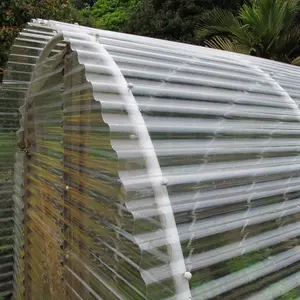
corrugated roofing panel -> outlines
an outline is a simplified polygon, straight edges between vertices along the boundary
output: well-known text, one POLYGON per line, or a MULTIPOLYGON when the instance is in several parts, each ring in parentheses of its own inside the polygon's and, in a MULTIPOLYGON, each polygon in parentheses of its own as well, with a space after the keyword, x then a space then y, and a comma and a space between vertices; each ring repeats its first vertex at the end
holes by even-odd
MULTIPOLYGON (((3 224, 4 232, 0 233, 3 245, 5 269, 0 269, 0 275, 1 279, 4 283, 0 289, 0 295, 8 297, 12 294, 13 288, 13 282, 17 285, 20 292, 18 298, 15 293, 16 299, 22 299, 22 283, 23 281, 22 268, 23 228, 23 222, 24 218, 23 213, 23 163, 24 151, 21 150, 22 146, 16 134, 20 127, 20 116, 19 109, 24 103, 30 81, 38 56, 53 34, 53 30, 48 28, 42 29, 36 31, 28 27, 21 32, 19 36, 15 41, 10 54, 2 86, 0 92, 1 97, 0 102, 1 111, 3 115, 0 129, 1 139, 0 156, 1 173, 5 178, 5 187, 1 186, 1 192, 5 195, 1 212, 9 214, 7 220, 3 224), (20 146, 17 152, 17 142, 20 146), (8 263, 10 263, 10 269, 9 269, 8 263)), ((19 131, 18 136, 22 135, 19 131)))
MULTIPOLYGON (((30 155, 25 161, 25 208, 25 266, 31 266, 25 279, 25 299, 38 299, 42 297, 76 299, 246 299, 269 299, 299 296, 299 181, 299 141, 300 131, 297 84, 298 68, 280 63, 204 48, 104 31, 51 21, 43 23, 35 21, 26 29, 36 33, 54 30, 62 34, 60 43, 53 42, 56 55, 39 62, 24 111, 25 141, 31 142, 30 155)), ((28 54, 42 49, 40 43, 33 43, 28 54)), ((26 86, 22 80, 18 84, 26 86)))

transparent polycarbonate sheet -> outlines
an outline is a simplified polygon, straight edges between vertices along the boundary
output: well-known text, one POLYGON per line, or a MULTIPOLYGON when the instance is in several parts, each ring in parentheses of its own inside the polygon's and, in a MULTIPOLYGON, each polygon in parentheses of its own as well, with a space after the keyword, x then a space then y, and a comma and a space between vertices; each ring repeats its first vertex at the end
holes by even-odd
MULTIPOLYGON (((257 298, 261 294, 271 295, 274 288, 277 296, 288 297, 292 291, 297 296, 297 283, 289 286, 286 279, 296 275, 299 270, 299 190, 299 111, 293 100, 273 80, 242 61, 222 60, 200 52, 191 59, 189 54, 169 52, 165 49, 160 57, 155 48, 145 45, 143 52, 136 39, 123 37, 117 42, 105 37, 99 39, 114 58, 128 82, 134 86, 132 90, 143 115, 164 175, 168 183, 168 189, 187 268, 193 275, 190 284, 193 299, 245 299, 249 297, 257 298), (210 67, 206 76, 202 67, 210 60, 210 67), (278 281, 278 287, 271 285, 278 281)), ((167 245, 163 232, 158 230, 150 234, 136 235, 143 250, 154 251, 167 245)), ((167 285, 172 275, 169 263, 145 270, 149 286, 159 281, 167 285)), ((140 197, 131 204, 136 216, 156 216, 154 197, 140 197)), ((140 192, 149 189, 151 185, 144 170, 126 172, 126 182, 136 182, 140 192)), ((139 153, 126 147, 126 154, 134 159, 139 153)))
POLYGON ((13 297, 16 299, 23 299, 24 288, 23 284, 24 278, 24 222, 24 204, 23 200, 24 196, 24 164, 25 152, 18 150, 15 157, 16 162, 14 168, 14 193, 13 197, 14 207, 13 205, 14 211, 14 267, 13 271, 14 281, 14 293, 13 297))
POLYGON ((63 169, 63 147, 62 143, 63 133, 61 125, 63 116, 62 104, 63 70, 64 66, 63 59, 63 53, 61 52, 41 62, 36 66, 31 85, 24 108, 24 138, 28 153, 25 160, 24 180, 25 188, 24 194, 25 198, 25 234, 24 245, 25 299, 32 299, 51 298, 62 299, 64 292, 64 286, 62 281, 63 241, 63 199, 64 188, 62 179, 63 169))
MULTIPOLYGON (((17 155, 16 168, 20 174, 23 159, 24 189, 17 178, 18 200, 24 195, 25 219, 24 250, 22 246, 22 233, 17 240, 25 255, 15 266, 19 280, 24 277, 25 299, 197 299, 299 299, 299 258, 300 212, 299 208, 300 132, 299 90, 296 83, 300 73, 297 67, 245 56, 187 45, 104 31, 51 21, 45 22, 35 21, 28 26, 33 33, 46 32, 45 38, 54 30, 61 33, 64 41, 60 41, 49 58, 37 65, 23 113, 24 136, 30 155, 17 155), (170 220, 175 222, 176 228, 169 228, 170 220), (184 287, 178 285, 180 277, 184 287)), ((39 41, 34 47, 43 47, 39 41)))
POLYGON ((10 297, 12 293, 13 275, 13 229, 14 225, 13 218, 13 202, 12 198, 13 192, 13 172, 14 158, 16 149, 17 139, 15 131, 18 127, 19 116, 18 111, 18 107, 23 96, 23 90, 21 89, 16 91, 10 83, 5 80, 0 88, 0 296, 10 297))
POLYGON ((137 149, 136 141, 130 139, 119 120, 128 119, 127 113, 119 107, 125 101, 117 91, 108 93, 105 88, 110 84, 115 84, 115 79, 110 72, 95 73, 93 66, 78 64, 83 62, 80 51, 80 42, 71 41, 71 46, 78 54, 74 52, 65 57, 66 65, 64 77, 64 119, 63 123, 65 160, 64 177, 65 184, 69 188, 64 202, 69 203, 66 207, 66 254, 68 258, 65 263, 66 272, 65 279, 69 288, 84 299, 91 297, 100 297, 104 299, 155 299, 159 293, 169 296, 174 294, 173 289, 166 289, 158 283, 159 291, 149 288, 145 283, 140 272, 141 267, 153 267, 168 259, 165 255, 158 258, 156 253, 141 251, 134 237, 134 233, 147 233, 157 230, 162 227, 157 218, 146 218, 135 221, 133 217, 125 207, 127 200, 127 191, 120 178, 121 171, 145 168, 143 160, 128 160, 118 159, 118 151, 123 151, 117 146, 118 142, 130 144, 137 149), (97 81, 107 84, 93 89, 88 77, 97 77, 97 81), (116 120, 116 128, 109 128, 106 122, 111 119, 116 120), (105 101, 109 102, 111 107, 105 105, 105 101))
POLYGON ((1 210, 6 216, 3 220, 1 227, 1 237, 3 249, 3 261, 1 257, 1 268, 0 272, 1 282, 0 295, 7 297, 11 296, 14 282, 15 299, 23 299, 23 263, 22 259, 23 255, 23 223, 24 215, 23 210, 24 206, 23 201, 23 187, 24 151, 20 132, 16 134, 20 127, 20 116, 19 109, 24 103, 31 78, 31 74, 34 69, 37 58, 44 47, 53 34, 53 30, 49 28, 40 29, 38 32, 29 26, 21 32, 18 38, 16 38, 10 54, 0 92, 0 124, 0 147, 1 198, 1 210), (16 153, 18 143, 20 150, 16 153))
MULTIPOLYGON (((275 279, 279 281, 296 272, 297 255, 288 251, 297 246, 299 215, 298 209, 299 119, 298 109, 293 105, 293 101, 270 78, 266 77, 246 63, 212 57, 208 54, 196 55, 177 53, 172 49, 158 51, 157 47, 139 44, 135 38, 120 35, 117 39, 109 38, 101 31, 98 41, 114 59, 129 84, 133 86, 132 90, 148 129, 163 173, 168 183, 168 190, 173 209, 186 266, 193 276, 190 282, 192 296, 196 299, 219 297, 231 299, 244 298, 257 293, 257 289, 263 290, 275 279), (286 271, 291 264, 295 267, 286 271), (243 280, 239 279, 243 273, 243 280)), ((119 165, 120 178, 126 192, 126 199, 121 211, 132 213, 135 221, 144 223, 145 227, 134 226, 133 238, 143 253, 155 253, 156 261, 146 256, 139 268, 147 289, 156 298, 172 297, 175 293, 169 261, 169 254, 163 227, 152 227, 149 233, 146 229, 149 225, 144 219, 153 220, 150 224, 161 224, 154 194, 138 141, 128 138, 140 124, 132 124, 127 117, 126 105, 121 100, 117 103, 98 94, 107 87, 108 79, 102 75, 105 69, 98 66, 101 61, 101 57, 91 57, 85 44, 78 52, 82 62, 87 61, 86 76, 93 86, 95 98, 99 97, 104 118, 111 128, 111 142, 120 160, 128 163, 119 165), (115 116, 116 109, 122 109, 125 113, 115 116), (123 139, 115 135, 121 128, 123 139), (101 80, 94 75, 98 71, 102 76, 101 80)), ((128 230, 120 232, 129 238, 128 230)), ((287 287, 281 294, 290 292, 287 287)), ((82 45, 74 40, 73 45, 82 45)), ((111 247, 117 249, 117 245, 111 247)))
MULTIPOLYGON (((13 247, 15 238, 14 235, 14 204, 13 200, 14 188, 13 177, 14 170, 15 154, 17 147, 17 137, 16 132, 20 126, 19 122, 20 118, 19 109, 23 103, 29 82, 33 65, 27 64, 27 58, 23 57, 21 65, 18 61, 26 50, 26 45, 23 43, 23 50, 19 52, 18 58, 14 56, 14 48, 9 59, 2 84, 0 88, 0 296, 9 298, 12 294, 13 286, 13 247)), ((19 42, 17 38, 15 42, 15 47, 18 47, 19 42)))

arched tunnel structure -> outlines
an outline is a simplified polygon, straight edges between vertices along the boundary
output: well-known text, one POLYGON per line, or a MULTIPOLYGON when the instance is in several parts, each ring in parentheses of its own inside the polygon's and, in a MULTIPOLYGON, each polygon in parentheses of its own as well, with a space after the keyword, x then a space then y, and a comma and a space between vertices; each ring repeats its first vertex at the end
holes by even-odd
POLYGON ((0 128, 2 147, 0 151, 2 197, 0 203, 0 220, 6 239, 0 251, 0 276, 3 280, 2 295, 13 295, 13 299, 130 299, 223 299, 295 299, 300 296, 300 134, 299 87, 300 69, 294 66, 247 56, 189 45, 106 31, 53 21, 33 20, 19 35, 12 49, 1 92, 2 124, 0 128), (14 136, 17 129, 17 142, 14 136))

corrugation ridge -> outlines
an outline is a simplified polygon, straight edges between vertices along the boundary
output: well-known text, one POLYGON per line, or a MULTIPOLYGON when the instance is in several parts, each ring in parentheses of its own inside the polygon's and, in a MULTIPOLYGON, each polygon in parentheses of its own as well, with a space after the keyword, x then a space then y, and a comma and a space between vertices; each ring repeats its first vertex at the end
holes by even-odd
MULTIPOLYGON (((263 223, 267 221, 276 219, 282 216, 288 216, 300 212, 300 199, 289 200, 283 208, 281 203, 277 204, 262 206, 258 208, 254 208, 247 213, 241 212, 233 213, 219 217, 209 218, 205 220, 196 220, 192 227, 188 224, 179 224, 178 229, 181 242, 182 241, 188 241, 192 234, 195 239, 199 239, 205 237, 219 233, 225 232, 237 228, 243 228, 255 224, 263 223)), ((166 244, 160 231, 151 233, 138 236, 134 236, 140 240, 140 247, 146 250, 150 247, 157 248, 166 244)))
POLYGON ((271 257, 261 262, 237 272, 226 276, 217 280, 212 281, 205 284, 193 290, 193 297, 197 298, 202 297, 206 299, 210 299, 230 290, 251 282, 263 276, 275 272, 280 268, 284 268, 298 262, 300 260, 299 253, 299 247, 295 247, 294 249, 288 250, 273 257, 271 257))
MULTIPOLYGON (((284 226, 266 233, 260 234, 245 241, 227 245, 223 247, 212 250, 202 253, 193 255, 190 259, 187 259, 187 263, 192 265, 191 266, 193 270, 201 269, 206 267, 226 260, 230 258, 256 250, 263 248, 269 245, 271 246, 278 243, 278 238, 281 238, 280 241, 284 241, 297 236, 300 234, 300 222, 295 223, 297 224, 292 224, 284 226)), ((168 278, 170 275, 170 268, 166 265, 159 267, 155 268, 145 271, 146 277, 148 274, 148 278, 150 282, 155 278, 155 280, 162 280, 168 278)))

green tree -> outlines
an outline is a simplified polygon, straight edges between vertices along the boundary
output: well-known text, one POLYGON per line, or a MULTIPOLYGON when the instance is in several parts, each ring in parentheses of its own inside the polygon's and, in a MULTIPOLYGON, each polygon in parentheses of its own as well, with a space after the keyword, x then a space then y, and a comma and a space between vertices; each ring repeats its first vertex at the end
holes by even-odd
POLYGON ((74 6, 78 9, 90 8, 95 4, 96 0, 73 0, 73 2, 74 6))
POLYGON ((0 2, 0 68, 4 68, 8 55, 9 51, 14 39, 18 34, 19 31, 25 26, 27 22, 34 18, 53 19, 68 22, 77 22, 86 25, 92 25, 92 20, 84 18, 79 11, 78 12, 69 0, 6 0, 0 2))
POLYGON ((292 62, 300 53, 300 25, 295 22, 299 9, 299 0, 253 0, 251 3, 243 5, 237 16, 228 10, 215 9, 203 15, 199 24, 196 35, 199 40, 204 39, 207 46, 219 49, 237 52, 287 62, 292 62))
POLYGON ((132 14, 138 7, 142 0, 98 0, 91 9, 85 9, 83 13, 87 16, 91 15, 95 19, 95 23, 96 27, 109 30, 118 31, 122 31, 122 30, 130 20, 132 14))
POLYGON ((201 14, 207 10, 215 7, 219 7, 225 9, 229 9, 235 11, 244 3, 244 0, 143 0, 142 3, 133 14, 128 25, 124 27, 124 31, 135 34, 165 39, 190 43, 199 43, 194 36, 194 32, 195 24, 201 14))

